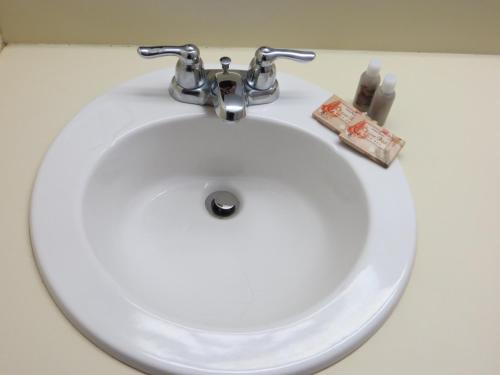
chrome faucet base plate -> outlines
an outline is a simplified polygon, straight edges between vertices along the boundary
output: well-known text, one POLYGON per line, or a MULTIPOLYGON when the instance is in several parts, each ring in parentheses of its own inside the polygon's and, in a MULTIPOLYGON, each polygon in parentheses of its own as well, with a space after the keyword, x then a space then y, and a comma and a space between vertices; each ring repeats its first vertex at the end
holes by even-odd
MULTIPOLYGON (((216 94, 214 85, 216 73, 222 72, 222 69, 210 69, 206 71, 206 79, 204 84, 197 88, 191 89, 187 89, 183 87, 176 81, 175 77, 172 78, 169 90, 170 95, 176 100, 182 102, 190 104, 214 106, 216 102, 215 100, 216 94)), ((265 90, 258 90, 251 87, 247 84, 245 84, 246 100, 246 105, 248 106, 272 103, 279 98, 279 84, 277 79, 270 88, 265 90)), ((243 82, 246 82, 247 71, 243 70, 232 70, 232 72, 240 75, 243 82)))

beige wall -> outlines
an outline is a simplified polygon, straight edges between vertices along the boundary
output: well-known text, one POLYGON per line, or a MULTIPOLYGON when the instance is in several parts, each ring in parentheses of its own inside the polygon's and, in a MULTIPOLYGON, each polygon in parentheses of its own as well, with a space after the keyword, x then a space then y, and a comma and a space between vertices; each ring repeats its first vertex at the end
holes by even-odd
POLYGON ((500 53, 500 0, 280 0, 56 0, 0 0, 0 28, 7 43, 88 43, 115 44, 165 43, 178 44, 190 41, 203 46, 256 46, 264 44, 280 47, 308 47, 312 48, 485 53, 500 53))

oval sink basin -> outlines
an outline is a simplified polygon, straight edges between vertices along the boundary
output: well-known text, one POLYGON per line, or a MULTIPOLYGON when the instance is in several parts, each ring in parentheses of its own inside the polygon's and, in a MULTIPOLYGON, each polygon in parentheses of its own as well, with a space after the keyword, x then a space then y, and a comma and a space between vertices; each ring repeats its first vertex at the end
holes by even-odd
POLYGON ((329 96, 324 90, 294 77, 280 74, 281 98, 273 104, 250 107, 245 120, 233 124, 222 122, 211 109, 177 102, 169 97, 166 83, 173 72, 166 70, 146 75, 120 86, 92 102, 76 116, 53 143, 40 168, 33 192, 31 212, 31 237, 39 269, 52 296, 69 320, 87 337, 110 354, 136 368, 151 374, 309 374, 331 365, 361 345, 385 321, 401 295, 409 277, 415 251, 415 216, 411 196, 399 162, 384 170, 339 143, 337 136, 311 119, 311 112, 329 96), (233 202, 227 211, 218 211, 209 197, 215 192, 224 192, 233 202))

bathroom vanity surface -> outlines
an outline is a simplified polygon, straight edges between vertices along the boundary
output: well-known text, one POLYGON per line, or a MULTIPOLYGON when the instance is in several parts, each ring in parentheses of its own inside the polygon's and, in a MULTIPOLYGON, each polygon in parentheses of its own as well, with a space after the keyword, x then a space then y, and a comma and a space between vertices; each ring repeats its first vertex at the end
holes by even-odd
MULTIPOLYGON (((407 141, 399 160, 408 180, 415 202, 418 222, 417 257, 408 287, 399 304, 383 327, 361 348, 321 374, 356 374, 360 373, 399 374, 439 373, 444 374, 497 374, 500 368, 495 342, 500 332, 499 276, 495 267, 500 261, 500 237, 495 216, 500 208, 497 193, 500 189, 500 150, 495 145, 500 136, 500 128, 485 109, 500 107, 500 98, 496 92, 500 82, 500 57, 403 53, 377 53, 383 63, 383 73, 392 72, 398 76, 397 97, 386 126, 407 141), (470 78, 463 72, 474 71, 470 78)), ((58 133, 88 102, 120 83, 152 71, 173 66, 175 62, 170 60, 144 62, 138 58, 133 47, 61 46, 9 45, 0 52, 0 169, 3 179, 0 189, 0 255, 0 289, 4 299, 4 307, 0 314, 0 329, 3 339, 0 345, 0 373, 78 374, 101 373, 116 375, 137 373, 137 371, 111 358, 80 335, 63 316, 46 291, 34 262, 28 230, 29 199, 36 172, 47 149, 58 133)), ((360 74, 373 53, 367 52, 318 51, 317 61, 307 65, 280 62, 281 72, 292 73, 350 101, 360 74)), ((216 63, 221 55, 230 55, 235 64, 246 64, 253 49, 204 49, 205 63, 216 63)), ((100 210, 100 206, 89 189, 90 209, 100 210)), ((286 98, 286 87, 282 85, 282 96, 286 98)))

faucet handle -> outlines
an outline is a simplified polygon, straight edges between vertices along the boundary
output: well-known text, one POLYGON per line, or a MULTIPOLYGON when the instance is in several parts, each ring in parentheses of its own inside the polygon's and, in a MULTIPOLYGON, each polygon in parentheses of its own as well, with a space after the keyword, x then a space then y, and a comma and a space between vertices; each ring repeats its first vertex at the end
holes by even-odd
POLYGON ((137 51, 139 55, 145 58, 153 58, 167 56, 178 56, 185 64, 190 65, 198 63, 200 59, 200 52, 197 46, 190 44, 179 46, 144 46, 138 47, 137 51))
POLYGON ((247 76, 247 84, 252 88, 256 90, 277 90, 276 69, 274 62, 277 58, 286 58, 300 62, 305 62, 313 60, 317 54, 311 51, 305 51, 286 49, 276 49, 268 47, 261 47, 256 50, 255 55, 250 64, 250 67, 247 76))
POLYGON ((306 62, 310 61, 314 59, 316 55, 313 51, 306 51, 287 49, 278 49, 267 47, 261 47, 256 50, 255 57, 255 63, 263 67, 271 66, 277 58, 285 58, 300 62, 306 62))
POLYGON ((195 89, 201 87, 205 82, 205 72, 203 66, 203 64, 198 47, 192 44, 188 44, 180 46, 144 46, 138 47, 137 51, 139 55, 145 58, 153 58, 167 56, 177 56, 179 59, 176 66, 175 75, 175 82, 185 89, 195 89))

